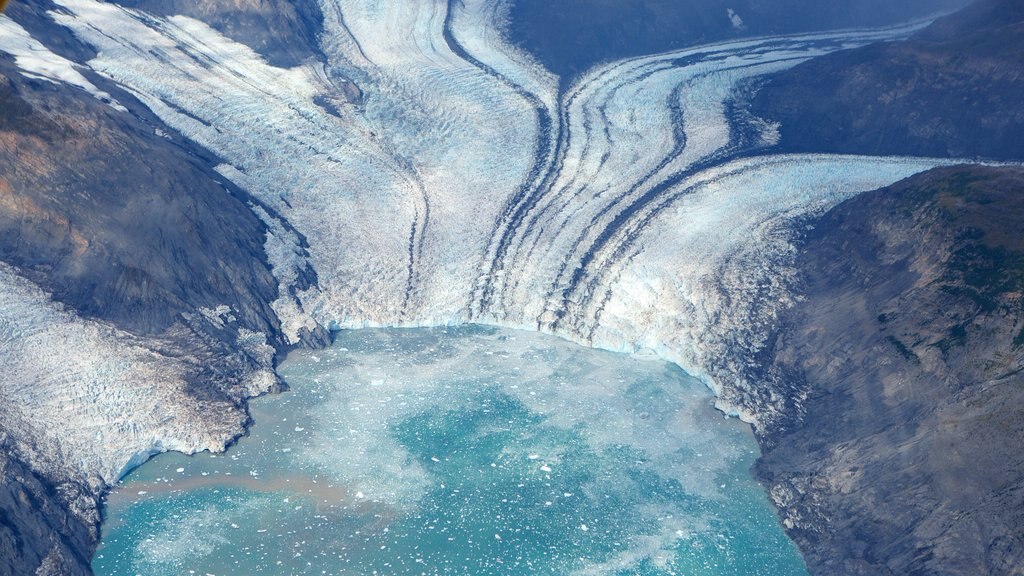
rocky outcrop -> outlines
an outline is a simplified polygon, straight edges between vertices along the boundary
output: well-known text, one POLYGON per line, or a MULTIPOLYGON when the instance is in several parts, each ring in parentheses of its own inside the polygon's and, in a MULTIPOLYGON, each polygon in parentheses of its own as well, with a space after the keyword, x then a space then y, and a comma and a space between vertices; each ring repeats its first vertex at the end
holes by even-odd
POLYGON ((808 233, 797 256, 802 301, 783 316, 770 353, 763 360, 765 373, 783 376, 807 391, 802 422, 762 436, 764 454, 755 469, 780 509, 786 528, 802 549, 813 574, 1024 574, 1024 339, 1024 169, 972 167, 935 169, 881 190, 857 196, 828 212, 808 233))
POLYGON ((877 44, 816 58, 774 77, 760 91, 752 102, 753 113, 781 124, 781 148, 788 151, 803 151, 983 158, 1004 160, 1024 158, 1024 64, 1024 5, 1014 0, 981 0, 965 10, 938 21, 908 41, 877 44))

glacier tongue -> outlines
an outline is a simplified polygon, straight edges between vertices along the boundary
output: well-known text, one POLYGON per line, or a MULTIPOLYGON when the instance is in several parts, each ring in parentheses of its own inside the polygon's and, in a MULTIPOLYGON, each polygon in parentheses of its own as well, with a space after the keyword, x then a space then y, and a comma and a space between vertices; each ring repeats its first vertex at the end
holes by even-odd
MULTIPOLYGON (((96 322, 83 320, 52 301, 47 294, 5 264, 0 264, 0 371, 11 376, 0 379, 0 419, 8 431, 18 431, 12 438, 19 456, 58 481, 88 482, 94 490, 117 481, 125 471, 155 453, 170 450, 186 452, 223 449, 224 443, 242 432, 247 415, 228 401, 184 401, 189 371, 188 361, 155 353, 152 343, 96 322)), ((85 519, 96 512, 86 503, 74 511, 85 519)), ((253 395, 264 390, 250 390, 253 395)))
POLYGON ((308 254, 298 247, 295 234, 259 207, 272 232, 266 248, 284 288, 298 267, 312 265, 320 286, 284 295, 275 307, 292 342, 301 328, 447 324, 473 321, 544 330, 589 344, 620 350, 652 350, 705 379, 719 394, 724 408, 764 425, 785 403, 741 377, 744 355, 758 350, 774 315, 787 305, 794 225, 854 193, 882 186, 944 161, 924 159, 823 156, 754 156, 778 138, 777 126, 741 115, 733 105, 753 79, 834 50, 907 35, 913 27, 744 40, 609 63, 582 75, 560 92, 558 79, 503 39, 506 0, 322 0, 324 63, 280 70, 196 20, 178 16, 164 19, 92 0, 55 0, 62 10, 52 15, 99 51, 89 66, 128 89, 170 125, 224 159, 220 172, 246 189, 308 240, 308 254), (340 98, 350 84, 359 86, 361 98, 340 98))

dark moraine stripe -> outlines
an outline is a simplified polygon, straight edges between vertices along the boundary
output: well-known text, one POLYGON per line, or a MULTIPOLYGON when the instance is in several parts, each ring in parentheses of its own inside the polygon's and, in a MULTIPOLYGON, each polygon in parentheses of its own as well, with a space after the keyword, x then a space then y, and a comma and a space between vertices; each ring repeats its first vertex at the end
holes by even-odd
POLYGON ((518 224, 536 201, 534 196, 541 187, 542 175, 550 174, 553 123, 551 113, 540 99, 493 68, 472 56, 458 42, 451 30, 452 9, 456 0, 448 0, 447 9, 443 30, 443 36, 447 45, 457 56, 504 84, 525 100, 534 108, 539 128, 538 138, 535 146, 534 163, 525 179, 518 188, 516 193, 507 201, 502 211, 502 215, 495 224, 490 235, 492 240, 482 259, 486 264, 490 249, 496 238, 495 255, 490 261, 482 294, 478 298, 475 294, 468 305, 471 314, 488 308, 494 295, 493 279, 516 232, 518 224))

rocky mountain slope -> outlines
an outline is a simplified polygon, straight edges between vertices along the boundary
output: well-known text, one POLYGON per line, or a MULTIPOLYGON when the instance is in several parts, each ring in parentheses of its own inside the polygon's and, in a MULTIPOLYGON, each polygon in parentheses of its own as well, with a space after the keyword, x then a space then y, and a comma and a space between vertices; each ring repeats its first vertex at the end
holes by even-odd
MULTIPOLYGON (((1024 339, 1022 253, 1024 175, 1019 168, 973 167, 937 170, 848 201, 829 212, 805 238, 796 261, 803 301, 781 317, 771 350, 757 361, 764 381, 787 383, 791 392, 806 395, 798 419, 763 437, 764 455, 758 469, 814 572, 845 574, 1020 574, 1024 565, 1024 478, 1021 474, 1024 339)), ((940 20, 908 40, 837 52, 802 64, 770 78, 752 100, 752 113, 780 123, 780 149, 889 154, 925 154, 1013 160, 1024 159, 1024 108, 1024 4, 1003 0, 981 0, 955 15, 940 20)))
POLYGON ((1011 160, 1024 158, 1024 51, 1024 4, 1016 0, 981 0, 960 12, 940 20, 905 42, 883 43, 835 53, 805 63, 770 79, 754 98, 752 108, 754 114, 780 123, 782 150, 880 154, 902 154, 1011 160))
POLYGON ((786 526, 803 551, 813 574, 1024 574, 1024 345, 1024 168, 971 167, 935 169, 880 190, 854 197, 827 213, 804 238, 797 257, 802 301, 783 316, 763 369, 805 386, 804 418, 799 424, 763 437, 764 453, 755 470, 781 511, 786 526))
POLYGON ((548 68, 568 80, 598 63, 681 48, 687 46, 736 38, 847 28, 891 25, 960 8, 967 4, 969 0, 916 0, 893 2, 882 0, 860 0, 856 3, 835 1, 779 0, 768 2, 753 0, 516 0, 509 12, 512 39, 536 57, 548 68))

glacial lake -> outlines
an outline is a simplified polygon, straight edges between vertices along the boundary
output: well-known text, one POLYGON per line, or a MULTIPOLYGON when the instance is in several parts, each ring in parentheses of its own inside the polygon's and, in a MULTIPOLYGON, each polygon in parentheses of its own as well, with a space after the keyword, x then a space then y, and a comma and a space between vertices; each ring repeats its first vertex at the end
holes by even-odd
POLYGON ((480 326, 453 328, 341 331, 329 350, 293 352, 279 370, 292 390, 253 401, 251 433, 222 455, 165 453, 134 470, 107 499, 102 543, 92 564, 97 575, 265 574, 452 575, 580 574, 709 575, 806 575, 797 547, 786 537, 765 493, 747 472, 759 453, 749 427, 712 409, 712 395, 703 384, 666 362, 585 348, 551 336, 480 326))

